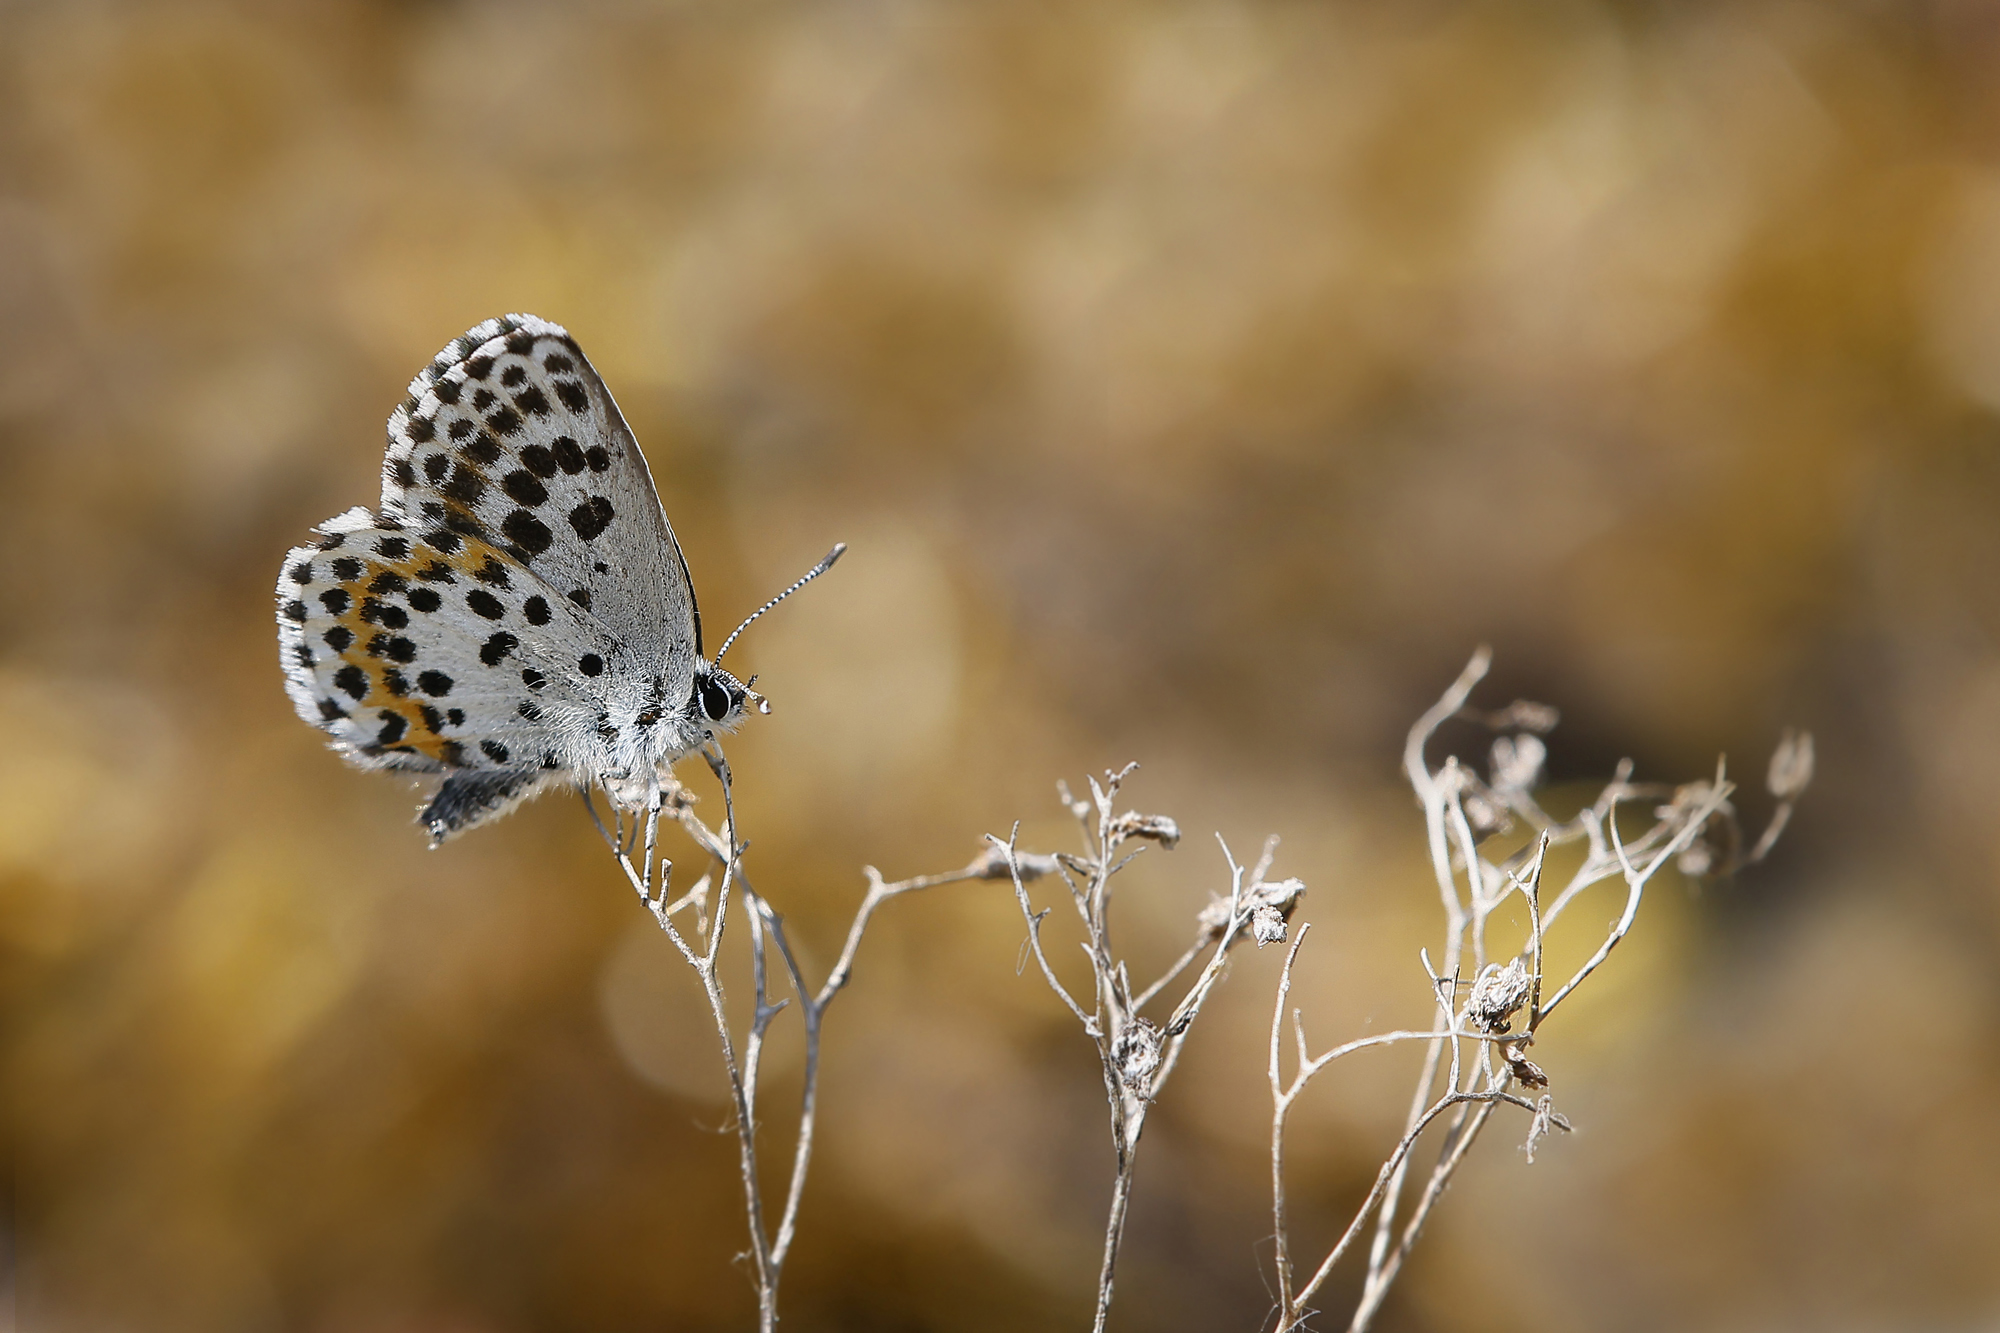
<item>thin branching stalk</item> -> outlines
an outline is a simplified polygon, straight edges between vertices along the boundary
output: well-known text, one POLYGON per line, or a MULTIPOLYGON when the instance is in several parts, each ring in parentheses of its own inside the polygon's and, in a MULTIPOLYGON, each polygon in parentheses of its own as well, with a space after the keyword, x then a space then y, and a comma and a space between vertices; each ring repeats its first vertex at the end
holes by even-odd
POLYGON ((1527 1160, 1550 1131, 1570 1128, 1546 1091, 1550 1077, 1527 1056, 1542 1025, 1602 968, 1635 924, 1646 888, 1670 862, 1689 875, 1725 874, 1766 856, 1812 776, 1811 736, 1785 734, 1765 785, 1779 801, 1768 826, 1745 855, 1727 774, 1680 786, 1634 782, 1630 760, 1575 816, 1558 821, 1533 796, 1555 710, 1524 702, 1487 712, 1468 705, 1491 660, 1483 647, 1408 734, 1403 768, 1423 814, 1431 874, 1443 917, 1442 939, 1418 953, 1435 1009, 1428 1028, 1371 1034, 1311 1054, 1301 1010, 1289 1007, 1309 924, 1290 924, 1306 888, 1298 879, 1271 880, 1277 838, 1246 868, 1218 834, 1227 884, 1197 916, 1192 943, 1150 984, 1135 991, 1110 924, 1117 880, 1150 846, 1172 850, 1181 836, 1172 819, 1116 809, 1134 764, 1089 780, 1085 799, 1057 790, 1079 826, 1081 851, 1050 856, 1023 852, 1016 827, 960 870, 888 883, 874 867, 835 964, 816 989, 807 978, 782 917, 745 874, 730 770, 718 747, 703 752, 723 791, 724 821, 718 832, 693 814, 693 799, 666 773, 632 812, 613 799, 611 828, 590 812, 632 887, 702 984, 731 1092, 760 1331, 772 1333, 815 1143, 823 1026, 828 1008, 850 982, 863 935, 885 902, 920 889, 969 880, 1009 880, 1027 932, 1022 950, 1094 1047, 1106 1096, 1114 1166, 1093 1315, 1095 1333, 1106 1329, 1145 1124, 1239 944, 1290 942, 1280 967, 1268 1045, 1275 1330, 1302 1330, 1334 1270, 1369 1236, 1350 1333, 1370 1328, 1451 1182, 1502 1106, 1528 1111, 1527 1160), (1286 1191, 1286 1136, 1293 1110, 1313 1081, 1350 1054, 1416 1043, 1424 1047, 1401 1136, 1381 1162, 1370 1189, 1311 1271, 1302 1275, 1286 1191), (774 1226, 759 1166, 760 1073, 770 1031, 789 1009, 799 1013, 806 1055, 789 1172, 774 1226), (1623 907, 1587 961, 1550 994, 1544 967, 1546 933, 1593 886, 1616 880, 1625 886, 1623 907), (1050 874, 1060 879, 1077 919, 1089 986, 1066 984, 1046 949, 1050 907, 1037 907, 1028 885, 1050 874), (752 998, 748 1020, 732 1028, 719 967, 732 893, 743 909, 752 998), (1433 767, 1427 753, 1443 725, 1457 718, 1499 731, 1486 778, 1452 754, 1433 767), (685 894, 669 900, 670 863, 657 851, 662 817, 678 824, 713 865, 685 894), (1490 929, 1517 894, 1526 912, 1526 937, 1496 948, 1490 929), (1550 852, 1577 844, 1582 855, 1565 880, 1550 873, 1550 852), (1498 860, 1488 851, 1519 825, 1531 835, 1498 860), (1418 1146, 1435 1125, 1435 1157, 1418 1166, 1418 1146), (1285 1072, 1288 1020, 1293 1054, 1285 1072))
MULTIPOLYGON (((1369 1328, 1459 1169, 1502 1106, 1528 1112, 1527 1156, 1549 1132, 1570 1128, 1545 1091, 1549 1076, 1526 1055, 1541 1025, 1602 966, 1633 927, 1646 887, 1669 862, 1689 874, 1724 874, 1764 856, 1811 776, 1811 737, 1787 735, 1772 763, 1769 790, 1780 799, 1770 827, 1745 857, 1726 776, 1683 786, 1635 782, 1627 760, 1591 803, 1568 819, 1553 818, 1532 795, 1546 754, 1540 735, 1556 725, 1556 710, 1524 701, 1493 711, 1473 710, 1468 701, 1491 663, 1483 647, 1408 734, 1403 766, 1424 818, 1431 874, 1443 917, 1442 938, 1419 953, 1435 1007, 1429 1028, 1372 1034, 1311 1054, 1301 1011, 1288 1009, 1309 925, 1299 923, 1279 972, 1266 1057, 1272 1108, 1270 1129, 1275 1329, 1284 1333, 1304 1327, 1335 1268, 1369 1236, 1351 1333, 1369 1328), (1286 1192, 1286 1137, 1291 1114, 1313 1080, 1349 1054, 1412 1044, 1424 1047, 1402 1134, 1381 1163, 1371 1188, 1310 1272, 1302 1274, 1286 1192), (1588 889, 1613 879, 1625 884, 1624 907, 1591 957, 1552 994, 1544 970, 1546 932, 1588 889), (1457 718, 1497 730, 1488 777, 1449 754, 1434 766, 1427 754, 1442 727, 1457 718), (1517 894, 1526 914, 1526 937, 1497 948, 1491 928, 1517 894), (1552 850, 1581 843, 1582 859, 1559 886, 1545 885, 1552 850), (1485 849, 1518 824, 1530 837, 1498 860, 1485 849), (1620 824, 1647 802, 1653 820, 1634 832, 1620 824), (1435 1126, 1435 1157, 1421 1166, 1417 1148, 1435 1126), (1294 1033, 1288 1076, 1284 1030, 1294 1033)), ((1115 1167, 1092 1328, 1102 1333, 1111 1307, 1117 1261, 1135 1186, 1137 1149, 1151 1103, 1160 1096, 1236 945, 1282 942, 1305 887, 1297 879, 1270 880, 1277 839, 1247 868, 1219 836, 1228 886, 1199 914, 1194 941, 1150 984, 1135 993, 1110 928, 1115 879, 1143 848, 1120 850, 1135 837, 1171 849, 1180 831, 1165 817, 1115 812, 1131 765, 1089 781, 1084 799, 1057 788, 1083 835, 1081 852, 1035 859, 1019 849, 1018 832, 988 842, 1007 868, 1026 930, 1023 950, 1096 1048, 1108 1106, 1115 1167), (1047 952, 1049 908, 1036 906, 1027 884, 1050 870, 1060 876, 1080 925, 1090 986, 1066 984, 1047 952), (1157 1022, 1144 1012, 1177 988, 1180 993, 1157 1022)))
POLYGON ((750 1244, 748 1253, 761 1333, 776 1329, 782 1272, 797 1236, 798 1216, 815 1143, 822 1031, 827 1010, 851 979, 861 941, 877 910, 889 900, 920 889, 994 876, 994 866, 980 861, 956 871, 887 883, 873 867, 865 867, 868 890, 849 927, 836 964, 816 991, 808 983, 780 913, 757 891, 741 867, 746 845, 737 835, 731 771, 718 747, 703 752, 722 787, 725 815, 721 833, 694 815, 691 797, 668 776, 648 793, 636 835, 644 850, 637 866, 615 800, 613 828, 607 830, 592 806, 591 814, 631 886, 701 983, 719 1043, 732 1104, 750 1244), (805 1052, 801 1097, 789 1174, 775 1231, 770 1227, 758 1151, 760 1071, 768 1034, 781 1013, 795 1005, 801 1014, 805 1052), (732 890, 737 891, 744 912, 753 996, 752 1012, 740 1038, 731 1024, 720 974, 720 959, 732 890), (710 911, 708 874, 679 899, 667 899, 671 863, 657 855, 659 824, 663 814, 675 821, 721 872, 710 911), (774 951, 792 994, 772 999, 770 953, 774 951), (692 908, 691 933, 677 919, 692 908))
POLYGON ((1027 887, 1016 827, 1007 840, 989 839, 1008 867, 1027 934, 1025 945, 1049 988, 1077 1020, 1096 1050, 1109 1113, 1114 1165, 1112 1192, 1107 1212, 1092 1328, 1103 1331, 1112 1305, 1118 1258, 1135 1185, 1138 1148, 1150 1108, 1170 1078, 1205 1002, 1221 979, 1229 952, 1251 933, 1261 911, 1283 923, 1304 889, 1296 880, 1266 883, 1277 842, 1269 839, 1259 860, 1246 870, 1218 838, 1229 873, 1229 892, 1201 914, 1194 943, 1155 982, 1134 993, 1128 963, 1117 951, 1110 924, 1116 878, 1151 844, 1171 849, 1181 836, 1172 820, 1116 810, 1117 797, 1136 764, 1089 781, 1089 799, 1074 799, 1065 786, 1058 793, 1079 824, 1083 851, 1048 859, 1063 880, 1083 933, 1080 948, 1091 970, 1088 1006, 1059 976, 1045 949, 1044 928, 1050 908, 1036 908, 1027 887), (1207 955, 1206 960, 1161 1022, 1143 1012, 1207 955))
MULTIPOLYGON (((1525 1055, 1541 1024, 1602 966, 1635 923, 1646 887, 1670 861, 1692 874, 1730 872, 1766 854, 1776 834, 1768 829, 1747 857, 1733 854, 1741 844, 1726 774, 1681 787, 1634 783, 1628 760, 1592 803, 1567 822, 1551 818, 1528 791, 1544 753, 1537 735, 1555 724, 1555 710, 1523 703, 1485 715, 1467 709, 1467 700, 1491 661, 1484 648, 1412 730, 1405 751, 1405 770, 1424 813, 1433 874, 1445 916, 1440 968, 1421 955, 1438 1008, 1403 1135, 1382 1165, 1376 1183, 1309 1279, 1299 1283, 1284 1194, 1284 1140, 1288 1111, 1312 1078, 1359 1042, 1308 1059, 1299 1011, 1293 1010, 1298 1069, 1289 1083, 1282 1079, 1280 1030, 1305 930, 1303 925, 1281 971, 1269 1053, 1269 1079, 1273 1096, 1272 1161, 1276 1329, 1288 1333, 1316 1314, 1311 1301, 1373 1213, 1374 1232, 1349 1333, 1368 1329, 1445 1192, 1498 1108, 1513 1105, 1531 1113, 1527 1160, 1549 1130, 1569 1128, 1545 1092, 1536 1101, 1512 1091, 1546 1089, 1549 1077, 1525 1055), (1627 887, 1623 909, 1588 960, 1545 1003, 1544 942, 1547 930, 1586 889, 1614 877, 1627 887), (1495 742, 1492 782, 1484 782, 1452 756, 1433 770, 1424 754, 1439 727, 1456 717, 1526 733, 1495 742), (1503 964, 1490 955, 1489 927, 1502 906, 1517 893, 1526 907, 1527 937, 1503 964), (1421 1135, 1442 1121, 1447 1127, 1408 1217, 1401 1216, 1401 1198, 1421 1135), (1543 882, 1551 847, 1582 841, 1584 860, 1546 907, 1543 882), (1535 832, 1531 843, 1499 862, 1485 857, 1480 845, 1516 818, 1535 832), (1629 839, 1620 825, 1621 805, 1656 800, 1651 824, 1629 839), (1477 1060, 1464 1061, 1461 1046, 1476 1042, 1477 1060), (1468 983, 1460 975, 1467 954, 1474 974, 1468 983), (1518 1031, 1512 1017, 1526 1010, 1518 1031)), ((1788 734, 1772 764, 1769 788, 1780 801, 1771 823, 1780 829, 1811 776, 1811 738, 1788 734)))

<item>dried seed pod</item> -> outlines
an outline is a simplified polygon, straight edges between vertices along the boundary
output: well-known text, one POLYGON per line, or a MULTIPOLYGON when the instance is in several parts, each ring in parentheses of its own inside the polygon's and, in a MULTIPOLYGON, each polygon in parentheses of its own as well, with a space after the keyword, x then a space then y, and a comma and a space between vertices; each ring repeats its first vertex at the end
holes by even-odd
MULTIPOLYGON (((1006 880, 1012 877, 1006 847, 995 844, 989 845, 966 866, 965 872, 976 878, 991 880, 1006 880)), ((1055 856, 1018 852, 1013 856, 1022 882, 1029 882, 1055 872, 1057 865, 1055 856)))
POLYGON ((1286 913, 1275 906, 1265 904, 1253 909, 1250 922, 1252 937, 1260 948, 1267 944, 1282 943, 1286 939, 1287 924, 1286 913))
POLYGON ((1802 794, 1813 778, 1815 762, 1813 738, 1811 732, 1795 732, 1788 729, 1783 734, 1770 762, 1767 777, 1767 789, 1781 800, 1794 800, 1802 794))
POLYGON ((1478 1031, 1495 1034, 1506 1032, 1513 1014, 1525 1004, 1531 991, 1531 979, 1519 958, 1514 958, 1503 968, 1489 963, 1474 983, 1465 1006, 1465 1020, 1478 1031))
POLYGON ((1182 836, 1173 818, 1161 815, 1143 815, 1133 811, 1129 811, 1117 817, 1112 826, 1112 846, 1131 838, 1138 838, 1155 842, 1167 850, 1173 850, 1182 836))
POLYGON ((1535 1090, 1545 1089, 1550 1083, 1545 1073, 1538 1065, 1527 1059, 1517 1046, 1510 1044, 1502 1047, 1502 1053, 1516 1079, 1525 1087, 1535 1090))
POLYGON ((1491 787, 1501 793, 1524 792, 1532 789, 1540 780, 1547 755, 1546 745, 1534 734, 1523 734, 1516 736, 1500 736, 1492 744, 1489 770, 1491 787))
POLYGON ((1266 882, 1257 886, 1252 895, 1253 902, 1259 905, 1268 905, 1282 912, 1288 918, 1307 888, 1302 881, 1294 876, 1282 880, 1266 882))
POLYGON ((1506 811, 1480 792, 1474 791, 1466 794, 1462 801, 1462 807, 1475 834, 1482 836, 1503 830, 1512 823, 1506 811))
POLYGON ((1553 729, 1560 722, 1560 711, 1552 705, 1528 700, 1517 700, 1500 712, 1505 721, 1496 725, 1537 733, 1545 733, 1553 729))
POLYGON ((1160 1029, 1144 1017, 1134 1017, 1119 1033, 1113 1047, 1113 1057, 1120 1079, 1129 1091, 1142 1096, 1150 1095, 1153 1077, 1161 1064, 1162 1046, 1160 1029))

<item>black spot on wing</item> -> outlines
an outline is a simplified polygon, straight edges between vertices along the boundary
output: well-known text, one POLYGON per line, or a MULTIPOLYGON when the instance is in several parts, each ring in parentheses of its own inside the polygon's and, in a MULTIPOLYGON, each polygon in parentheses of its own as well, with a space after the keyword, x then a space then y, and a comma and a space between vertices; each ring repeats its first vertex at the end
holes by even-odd
POLYGON ((565 473, 574 475, 584 470, 587 465, 583 452, 574 439, 567 436, 560 436, 551 442, 550 448, 557 462, 565 473))
POLYGON ((504 605, 490 593, 481 588, 470 591, 466 598, 467 605, 477 614, 488 619, 500 619, 505 613, 504 605))
POLYGON ((530 556, 538 555, 547 550, 553 542, 553 535, 547 526, 526 509, 515 509, 502 521, 501 530, 506 537, 530 556))
POLYGON ((486 478, 473 467, 461 462, 455 467, 450 481, 441 488, 441 493, 447 497, 468 505, 475 504, 483 493, 486 485, 486 478))
POLYGON ((502 488, 516 503, 529 507, 539 506, 547 500, 547 490, 534 474, 525 469, 516 469, 505 476, 502 481, 502 488))
POLYGON ((604 532, 616 515, 609 500, 602 496, 592 496, 569 513, 568 521, 579 537, 587 541, 593 540, 604 532))
POLYGON ((359 612, 360 618, 365 622, 399 630, 408 625, 408 614, 401 608, 390 603, 386 603, 375 597, 363 597, 359 612))
POLYGON ((546 479, 554 477, 559 468, 555 455, 549 448, 538 444, 531 444, 520 450, 520 458, 525 467, 539 478, 546 479))
POLYGON ((443 697, 448 695, 454 683, 453 679, 445 673, 434 670, 426 670, 418 676, 417 683, 426 693, 434 697, 443 697))
POLYGON ((445 516, 444 522, 446 527, 452 531, 464 535, 486 540, 484 529, 474 514, 462 506, 457 506, 445 516))
POLYGON ((587 410, 589 401, 587 392, 581 383, 574 380, 558 379, 553 385, 560 401, 571 413, 581 415, 587 410))
POLYGON ((482 646, 479 654, 482 662, 489 667, 499 665, 519 643, 518 637, 504 631, 493 634, 482 646))

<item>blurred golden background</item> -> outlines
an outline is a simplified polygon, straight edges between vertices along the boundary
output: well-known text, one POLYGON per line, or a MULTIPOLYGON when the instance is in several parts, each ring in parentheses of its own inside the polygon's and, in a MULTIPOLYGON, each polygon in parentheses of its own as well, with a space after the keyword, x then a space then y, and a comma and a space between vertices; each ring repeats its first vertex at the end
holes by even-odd
MULTIPOLYGON (((1036 846, 1068 846, 1052 783, 1137 758, 1133 800, 1181 820, 1187 843, 1130 872, 1119 917, 1137 954, 1169 958, 1223 872, 1212 831, 1243 852, 1277 831, 1315 927, 1298 987, 1316 1043, 1428 1018, 1417 945, 1437 938, 1418 815, 1397 774, 1401 734, 1483 640, 1497 651, 1485 699, 1557 703, 1555 777, 1699 777, 1722 751, 1753 780, 1786 723, 1818 733, 1821 778, 1773 860, 1733 883, 1662 882, 1599 988, 1536 1049, 1578 1131, 1523 1163, 1515 1124, 1496 1128, 1443 1207, 1382 1325, 1394 1329, 1973 1329, 2000 1318, 2000 1078, 1985 1058, 2000 1000, 2000 191, 2000 11, 1989 5, 706 3, 12 3, 0 11, 0 970, 12 1328, 433 1333, 750 1327, 733 1143, 699 993, 566 798, 428 853, 405 784, 345 770, 288 708, 275 658, 270 591, 282 552, 325 516, 376 498, 384 419, 424 360, 479 318, 525 310, 565 323, 598 364, 647 450, 712 623, 727 625, 843 538, 850 556, 731 654, 776 703, 731 745, 751 866, 823 970, 873 863, 891 877, 953 868, 1018 817, 1036 846)), ((972 884, 897 902, 880 919, 828 1027, 821 1148, 784 1301, 798 1328, 1040 1330, 1086 1323, 1111 1164, 1094 1056, 1035 976, 1016 974, 1023 927, 1002 885, 972 884)), ((1147 1133, 1114 1327, 1254 1330, 1269 1306, 1264 1043, 1276 957, 1239 958, 1147 1133)), ((1324 1245, 1396 1135, 1415 1054, 1352 1062, 1301 1109, 1293 1197, 1303 1246, 1324 1245)), ((781 1151, 798 1052, 789 1038, 767 1103, 781 1151)))

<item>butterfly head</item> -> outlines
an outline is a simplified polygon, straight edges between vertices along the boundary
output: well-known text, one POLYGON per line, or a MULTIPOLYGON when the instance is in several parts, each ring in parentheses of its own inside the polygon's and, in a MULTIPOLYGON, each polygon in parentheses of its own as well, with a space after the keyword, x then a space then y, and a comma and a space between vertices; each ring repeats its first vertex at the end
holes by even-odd
POLYGON ((706 662, 698 663, 688 710, 699 725, 709 730, 733 731, 750 712, 770 713, 769 701, 752 689, 756 677, 747 682, 740 682, 726 670, 706 662))
POLYGON ((688 703, 688 716, 700 727, 712 733, 716 730, 733 731, 750 711, 769 714, 769 701, 752 690, 756 677, 742 683, 718 665, 722 657, 750 624, 830 568, 846 550, 845 543, 838 543, 818 565, 739 624, 712 660, 698 659, 691 698, 688 703))

